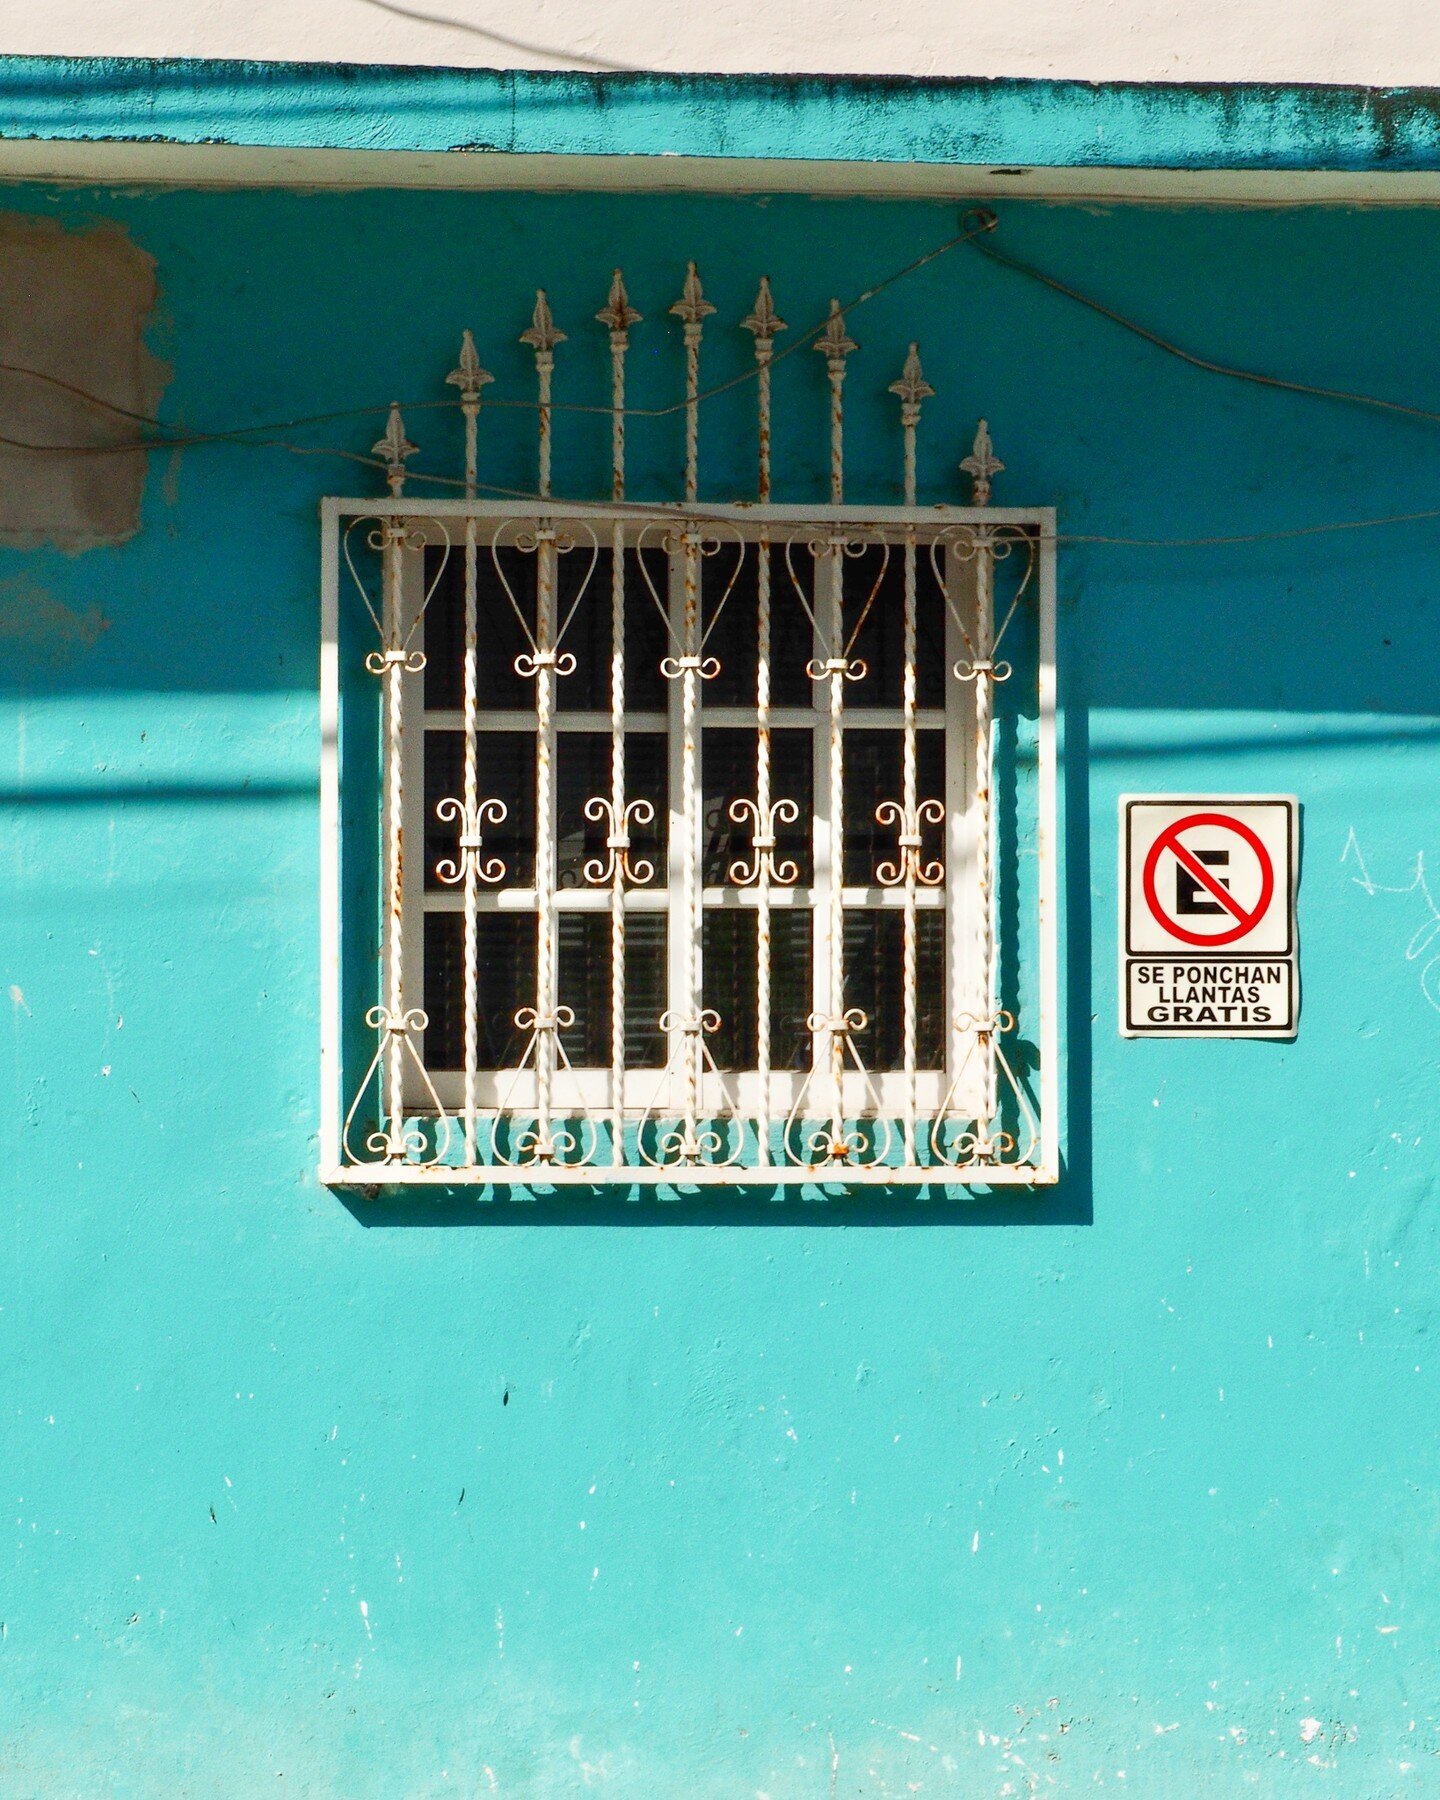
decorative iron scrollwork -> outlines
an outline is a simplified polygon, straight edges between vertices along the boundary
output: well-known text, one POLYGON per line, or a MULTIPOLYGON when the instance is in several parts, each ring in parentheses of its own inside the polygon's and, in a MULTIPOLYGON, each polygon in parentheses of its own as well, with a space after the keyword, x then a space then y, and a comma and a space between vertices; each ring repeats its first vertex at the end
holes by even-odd
POLYGON ((908 814, 901 802, 886 800, 877 805, 875 817, 878 824, 898 827, 898 856, 894 862, 882 862, 875 870, 876 881, 883 887, 897 887, 911 877, 921 886, 940 886, 945 880, 944 864, 939 860, 923 861, 921 854, 923 845, 922 826, 944 824, 945 806, 938 798, 920 801, 913 814, 908 814))
POLYGON ((472 870, 477 880, 493 884, 503 880, 507 866, 499 856, 493 856, 482 862, 479 857, 483 844, 481 829, 484 824, 502 824, 508 815, 508 808, 498 798, 488 798, 478 803, 472 814, 468 812, 461 798, 447 797, 436 803, 436 815, 440 822, 460 824, 456 858, 443 858, 435 864, 435 876, 444 885, 457 885, 465 879, 467 872, 472 870))
POLYGON ((799 806, 793 799, 783 798, 772 803, 763 817, 758 802, 743 796, 730 802, 728 813, 733 823, 742 824, 749 818, 753 823, 750 860, 738 859, 729 864, 730 881, 740 886, 752 886, 760 882, 762 871, 772 883, 785 887, 793 886, 799 879, 798 863, 789 859, 776 860, 777 825, 799 823, 799 806))
POLYGON ((585 801, 584 816, 593 823, 607 823, 606 857, 586 860, 582 873, 587 883, 598 886, 612 884, 618 878, 629 885, 642 886, 654 880, 656 872, 654 863, 645 858, 632 858, 631 825, 652 825, 656 811, 649 800, 640 797, 626 803, 617 822, 613 801, 604 796, 593 796, 585 801))

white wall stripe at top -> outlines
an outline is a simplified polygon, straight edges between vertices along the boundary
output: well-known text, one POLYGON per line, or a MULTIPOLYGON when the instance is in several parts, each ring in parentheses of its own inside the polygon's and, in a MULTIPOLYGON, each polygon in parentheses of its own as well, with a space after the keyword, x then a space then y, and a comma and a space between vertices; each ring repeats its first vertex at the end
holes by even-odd
POLYGON ((649 0, 310 0, 255 0, 243 7, 206 0, 0 0, 0 36, 11 54, 93 57, 139 56, 559 69, 647 68, 682 72, 1064 77, 1090 81, 1440 83, 1440 44, 1430 0, 1379 0, 1364 8, 1338 0, 1215 0, 1205 8, 1176 6, 1172 0, 1114 0, 1106 6, 1075 6, 1071 0, 1018 0, 1005 7, 923 0, 906 8, 874 8, 862 0, 799 0, 780 8, 755 0, 728 0, 719 7, 678 9, 649 0))

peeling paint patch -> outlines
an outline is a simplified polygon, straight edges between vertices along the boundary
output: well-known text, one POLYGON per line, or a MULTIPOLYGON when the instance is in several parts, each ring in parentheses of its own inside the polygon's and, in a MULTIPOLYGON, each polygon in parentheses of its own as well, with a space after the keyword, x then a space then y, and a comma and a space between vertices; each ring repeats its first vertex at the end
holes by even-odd
POLYGON ((0 412, 10 444, 0 446, 0 544, 29 549, 48 543, 70 553, 126 542, 138 530, 148 457, 127 449, 105 453, 106 446, 131 444, 156 411, 169 370, 146 346, 143 333, 158 294, 154 260, 114 224, 69 231, 52 219, 0 212, 0 412))
POLYGON ((0 579, 0 642, 53 662, 64 661, 81 652, 93 649, 111 622, 98 605, 93 604, 77 612, 25 574, 0 579))

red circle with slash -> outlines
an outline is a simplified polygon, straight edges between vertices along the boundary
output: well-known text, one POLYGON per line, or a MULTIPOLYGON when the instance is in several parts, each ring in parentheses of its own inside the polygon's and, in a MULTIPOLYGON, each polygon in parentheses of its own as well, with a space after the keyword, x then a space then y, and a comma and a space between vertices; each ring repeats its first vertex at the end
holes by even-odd
POLYGON ((1237 941, 1255 928, 1264 918, 1274 894, 1275 879, 1273 863, 1266 847, 1255 831, 1229 815, 1202 811, 1173 822, 1158 835, 1148 852, 1143 871, 1143 894, 1151 913, 1165 931, 1182 942, 1199 947, 1221 947, 1237 941), (1197 827, 1215 827, 1235 833, 1256 856, 1260 875, 1260 893, 1254 908, 1247 911, 1181 841, 1181 833, 1197 827), (1194 879, 1236 922, 1231 928, 1215 933, 1197 933, 1180 926, 1164 910, 1157 895, 1155 878, 1159 859, 1168 850, 1194 879))

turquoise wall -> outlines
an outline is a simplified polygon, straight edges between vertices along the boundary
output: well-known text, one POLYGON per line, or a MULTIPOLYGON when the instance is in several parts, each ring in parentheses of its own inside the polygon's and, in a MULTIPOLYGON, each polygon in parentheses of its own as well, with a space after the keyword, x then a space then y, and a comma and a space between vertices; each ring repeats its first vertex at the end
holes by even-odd
MULTIPOLYGON (((276 1793, 335 1800, 488 1795, 744 1796, 1321 1795, 1367 1800, 1437 1791, 1437 1576, 1435 1048, 1440 1037, 1440 815, 1440 523, 1187 548, 1064 545, 1060 581, 1065 729, 1066 1179, 1036 1200, 342 1200, 317 1186, 317 496, 373 481, 353 463, 213 445, 152 459, 141 533, 118 550, 0 554, 7 1112, 0 1289, 3 1329, 0 1789, 8 1800, 276 1793), (1297 791, 1304 803, 1303 1022, 1295 1044, 1120 1042, 1115 1021, 1115 797, 1123 790, 1297 791)), ((672 299, 692 253, 717 304, 706 369, 723 376, 750 355, 737 321, 763 268, 797 326, 954 231, 952 210, 895 203, 519 196, 11 193, 11 206, 125 229, 158 263, 152 347, 173 366, 164 416, 196 431, 441 396, 461 327, 472 325, 499 398, 529 394, 519 334, 536 281, 551 290, 578 399, 604 382, 595 310, 619 261, 638 305, 635 398, 673 398, 672 299)), ((918 334, 931 381, 920 472, 924 498, 961 498, 954 467, 982 410, 1007 464, 998 499, 1056 506, 1069 534, 1216 539, 1436 506, 1435 428, 1208 377, 962 249, 888 291, 852 318, 856 492, 893 493, 893 352, 918 334)), ((1011 208, 999 240, 1213 357, 1440 406, 1440 225, 1432 215, 1011 208)), ((784 366, 786 499, 820 492, 819 358, 784 366)), ((749 471, 747 398, 716 401, 704 455, 717 486, 749 471)), ((604 470, 603 425, 561 428, 556 485, 592 490, 604 470)), ((668 487, 681 441, 674 421, 633 432, 638 487, 668 487)), ((530 484, 513 416, 486 413, 493 479, 530 484)), ((307 445, 367 451, 380 420, 345 418, 287 434, 307 445)), ((450 423, 411 412, 432 469, 454 454, 450 423)))

